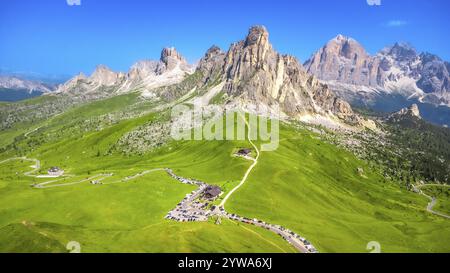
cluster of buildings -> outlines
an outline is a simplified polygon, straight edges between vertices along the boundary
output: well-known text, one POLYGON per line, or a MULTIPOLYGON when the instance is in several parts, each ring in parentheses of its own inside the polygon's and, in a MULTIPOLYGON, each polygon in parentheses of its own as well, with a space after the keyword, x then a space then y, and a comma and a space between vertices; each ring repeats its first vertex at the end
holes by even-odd
POLYGON ((211 201, 215 200, 222 192, 219 186, 212 186, 205 183, 201 181, 187 178, 180 177, 173 173, 172 169, 166 169, 166 172, 173 178, 185 184, 191 184, 199 186, 199 188, 186 195, 183 200, 179 203, 177 205, 173 210, 169 211, 165 218, 181 222, 202 221, 207 221, 209 216, 212 214, 212 210, 209 210, 208 207, 211 201))
MULTIPOLYGON (((228 218, 232 220, 239 221, 244 223, 262 227, 279 235, 288 242, 298 248, 309 253, 316 253, 318 252, 309 241, 290 230, 278 225, 273 225, 257 219, 252 219, 232 214, 226 212, 223 207, 214 205, 210 206, 210 202, 214 201, 218 197, 222 194, 221 188, 217 186, 207 184, 198 180, 180 177, 173 173, 172 169, 165 169, 168 174, 173 178, 185 184, 191 184, 199 186, 199 188, 186 195, 185 197, 173 210, 169 211, 165 218, 181 222, 202 221, 207 221, 210 216, 216 215, 228 218)), ((251 149, 240 149, 236 154, 236 155, 245 157, 250 155, 251 149)))

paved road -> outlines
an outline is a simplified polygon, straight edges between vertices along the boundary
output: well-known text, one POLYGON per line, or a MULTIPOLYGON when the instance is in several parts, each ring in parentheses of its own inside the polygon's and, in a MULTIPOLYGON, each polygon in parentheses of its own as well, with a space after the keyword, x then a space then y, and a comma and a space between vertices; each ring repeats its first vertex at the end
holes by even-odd
MULTIPOLYGON (((37 184, 33 186, 37 188, 42 188, 57 187, 73 185, 83 183, 83 182, 94 181, 100 182, 105 179, 114 175, 114 173, 108 173, 106 174, 99 174, 92 176, 88 178, 73 182, 57 184, 53 184, 54 183, 58 181, 61 181, 62 179, 55 180, 37 184), (47 184, 51 184, 53 185, 49 185, 47 184)), ((127 177, 120 180, 104 183, 100 183, 105 185, 119 183, 123 183, 137 178, 145 175, 152 172, 161 171, 165 171, 165 169, 159 168, 155 168, 157 169, 146 170, 132 176, 127 177)))
POLYGON ((41 183, 34 185, 35 188, 44 188, 59 187, 73 185, 95 180, 99 182, 113 175, 114 174, 97 174, 99 175, 95 175, 88 178, 77 181, 65 183, 57 184, 52 184, 54 183, 63 180, 63 179, 54 180, 41 183))
POLYGON ((289 243, 301 253, 317 253, 317 250, 308 242, 308 247, 306 246, 305 239, 296 234, 289 230, 285 229, 280 226, 274 225, 264 222, 258 221, 254 219, 246 219, 243 217, 238 216, 227 213, 223 210, 220 214, 221 216, 231 220, 238 221, 247 224, 251 224, 259 227, 264 228, 277 234, 281 236, 285 240, 289 243))
POLYGON ((271 225, 263 224, 256 222, 252 221, 253 224, 260 227, 265 228, 279 235, 284 239, 287 241, 296 248, 299 252, 304 253, 309 253, 309 252, 304 243, 287 232, 280 229, 271 225))
POLYGON ((19 160, 30 161, 35 163, 36 164, 30 167, 34 168, 30 171, 24 173, 24 175, 29 176, 35 177, 37 175, 33 175, 31 174, 37 172, 40 168, 40 161, 37 159, 32 159, 24 157, 12 157, 14 158, 9 158, 4 160, 0 162, 0 164, 10 161, 15 160, 19 160))
POLYGON ((62 115, 64 113, 59 113, 51 117, 47 120, 41 125, 29 131, 24 134, 24 137, 28 137, 31 133, 33 133, 43 127, 47 125, 51 121, 58 116, 62 115))
MULTIPOLYGON (((438 212, 433 210, 433 208, 437 202, 437 199, 435 197, 431 197, 431 202, 428 203, 427 207, 427 211, 434 214, 445 218, 450 219, 450 216, 447 215, 443 213, 438 212)), ((428 197, 430 198, 429 195, 428 197)))
POLYGON ((435 197, 432 197, 431 200, 432 201, 428 203, 427 208, 428 211, 432 212, 432 209, 436 203, 436 201, 437 201, 435 197))
POLYGON ((165 171, 165 169, 161 168, 156 168, 154 169, 146 170, 131 176, 129 176, 120 180, 104 183, 103 183, 104 185, 120 183, 126 182, 137 178, 145 175, 152 172, 161 171, 165 171))
POLYGON ((426 194, 421 190, 420 189, 420 188, 428 186, 436 186, 449 187, 449 185, 435 184, 424 184, 422 185, 417 185, 419 186, 413 185, 413 187, 414 191, 426 197, 431 200, 427 205, 426 210, 431 213, 445 218, 450 219, 450 216, 440 212, 434 211, 433 208, 436 204, 437 203, 437 199, 426 194))

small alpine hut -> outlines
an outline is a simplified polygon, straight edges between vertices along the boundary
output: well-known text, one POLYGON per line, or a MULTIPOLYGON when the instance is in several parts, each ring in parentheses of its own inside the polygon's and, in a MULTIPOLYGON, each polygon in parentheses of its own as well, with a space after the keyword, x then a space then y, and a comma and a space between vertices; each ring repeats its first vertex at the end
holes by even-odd
POLYGON ((64 170, 63 170, 58 167, 51 167, 48 171, 48 175, 53 176, 61 176, 64 172, 64 170))
POLYGON ((247 148, 242 148, 238 150, 237 153, 238 156, 249 156, 251 152, 251 149, 247 148))

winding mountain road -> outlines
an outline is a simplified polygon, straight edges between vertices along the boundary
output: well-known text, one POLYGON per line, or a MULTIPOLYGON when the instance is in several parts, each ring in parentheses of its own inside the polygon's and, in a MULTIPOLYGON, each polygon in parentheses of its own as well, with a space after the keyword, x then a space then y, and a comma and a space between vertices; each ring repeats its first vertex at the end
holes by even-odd
POLYGON ((260 152, 256 145, 253 143, 250 137, 251 135, 251 129, 245 117, 245 116, 240 115, 240 116, 244 121, 246 125, 248 128, 247 137, 251 145, 252 145, 256 152, 256 156, 255 158, 245 157, 246 159, 253 160, 253 161, 252 165, 248 168, 245 174, 239 184, 230 191, 224 198, 219 205, 219 206, 224 208, 226 202, 231 195, 245 183, 248 177, 248 176, 255 166, 257 165, 260 154, 260 152))
POLYGON ((0 165, 1 164, 14 160, 19 160, 30 161, 35 163, 35 165, 31 166, 32 170, 24 173, 25 177, 26 176, 36 177, 36 175, 31 174, 37 172, 40 168, 40 161, 37 159, 32 159, 24 157, 12 157, 14 158, 9 158, 2 161, 0 161, 0 165))
POLYGON ((434 184, 426 184, 422 185, 417 185, 419 186, 413 185, 413 187, 414 191, 426 197, 431 200, 427 205, 426 210, 431 213, 445 218, 450 219, 450 216, 440 212, 434 211, 433 208, 436 204, 437 203, 437 199, 434 197, 432 197, 424 193, 420 188, 430 186, 450 187, 450 185, 434 184))

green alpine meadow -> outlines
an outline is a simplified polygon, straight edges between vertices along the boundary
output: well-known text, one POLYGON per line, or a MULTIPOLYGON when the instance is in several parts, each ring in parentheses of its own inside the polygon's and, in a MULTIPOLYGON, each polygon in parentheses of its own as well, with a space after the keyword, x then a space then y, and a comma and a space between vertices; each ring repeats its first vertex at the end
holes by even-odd
MULTIPOLYGON (((197 17, 181 22, 174 18, 200 4, 192 2, 190 8, 170 3, 165 7, 174 12, 163 19, 146 3, 112 3, 104 8, 104 19, 90 17, 101 9, 98 3, 71 1, 48 9, 61 12, 37 24, 32 16, 27 26, 17 23, 17 30, 8 30, 0 26, 0 35, 12 38, 0 47, 0 253, 298 253, 450 253, 450 64, 443 57, 420 51, 408 43, 399 42, 389 45, 395 32, 401 37, 415 39, 399 31, 410 27, 415 18, 377 23, 366 29, 381 38, 375 42, 354 27, 359 18, 343 18, 321 24, 290 26, 271 17, 280 12, 261 7, 234 24, 224 25, 225 10, 217 8, 213 21, 202 22, 211 14, 194 12, 197 17), (19 44, 28 32, 36 47, 19 44), (305 27, 316 34, 299 37, 289 33, 303 33, 305 27), (130 18, 117 25, 118 15, 130 18), (14 50, 21 51, 25 58, 20 61, 14 50), (336 28, 355 37, 334 33, 336 28), (161 46, 168 43, 179 44, 177 48, 161 46), (163 30, 156 25, 163 20, 166 25, 163 30), (303 51, 307 51, 309 58, 300 59, 303 51), (44 22, 52 22, 53 28, 46 28, 44 22), (336 37, 327 41, 330 30, 336 37), (48 57, 48 50, 60 57, 48 57), (69 74, 60 80, 58 72, 69 74), (194 27, 191 20, 204 23, 194 27), (314 52, 308 51, 311 45, 318 49, 314 52), (382 50, 379 42, 388 44, 382 50)), ((19 12, 19 6, 10 2, 0 14, 1 21, 9 22, 13 13, 18 12, 19 19, 29 13, 34 4, 19 12)), ((431 40, 420 44, 420 50, 427 47, 441 54, 446 50, 431 40)), ((289 14, 303 7, 308 14, 313 4, 292 4, 289 14)), ((363 1, 355 2, 363 14, 375 8, 363 1)), ((375 11, 382 13, 395 8, 386 3, 375 11)), ((246 2, 237 14, 249 9, 246 2)))

